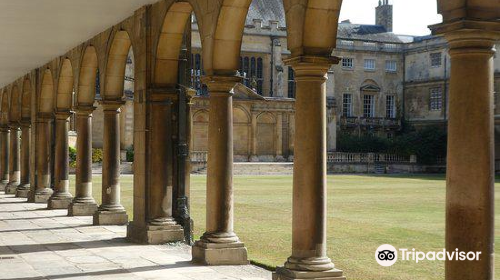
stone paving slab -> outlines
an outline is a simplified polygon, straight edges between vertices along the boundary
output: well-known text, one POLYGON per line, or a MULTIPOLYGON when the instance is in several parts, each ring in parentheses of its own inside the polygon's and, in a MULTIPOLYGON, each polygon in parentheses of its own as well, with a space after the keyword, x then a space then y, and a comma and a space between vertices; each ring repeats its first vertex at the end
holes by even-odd
POLYGON ((130 243, 125 240, 127 226, 92 226, 92 217, 67 217, 67 210, 47 210, 43 204, 25 203, 26 199, 18 198, 0 193, 0 279, 21 280, 46 280, 50 279, 65 280, 122 280, 145 279, 191 280, 271 280, 271 272, 251 265, 239 266, 202 266, 191 263, 191 247, 184 245, 141 245, 130 243))

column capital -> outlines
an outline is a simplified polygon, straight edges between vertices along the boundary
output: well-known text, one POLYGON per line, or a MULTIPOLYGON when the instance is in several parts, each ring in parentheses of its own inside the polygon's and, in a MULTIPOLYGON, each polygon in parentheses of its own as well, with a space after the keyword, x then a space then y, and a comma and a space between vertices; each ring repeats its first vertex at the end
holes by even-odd
POLYGON ((80 115, 91 115, 96 108, 95 106, 91 105, 78 105, 78 106, 74 108, 75 112, 75 114, 80 115))
POLYGON ((163 103, 168 104, 175 100, 178 100, 179 94, 179 89, 176 88, 172 86, 167 86, 169 87, 155 87, 148 89, 150 103, 163 103))
POLYGON ((462 53, 490 54, 494 52, 493 48, 495 44, 500 38, 500 22, 473 20, 457 20, 459 21, 447 22, 430 26, 434 35, 443 35, 448 42, 450 47, 450 55, 462 53))
POLYGON ((7 125, 3 124, 1 125, 0 126, 0 132, 8 132, 10 131, 10 127, 7 125))
POLYGON ((341 58, 334 56, 327 57, 315 56, 309 56, 298 56, 289 58, 284 60, 285 65, 291 66, 295 71, 296 79, 309 78, 317 77, 323 79, 331 66, 340 62, 341 58))
POLYGON ((120 107, 125 104, 125 101, 120 99, 116 100, 104 100, 100 101, 100 103, 102 106, 104 111, 106 112, 115 111, 113 112, 118 112, 120 111, 120 107))
POLYGON ((22 119, 20 122, 21 129, 22 128, 30 128, 31 126, 31 120, 29 119, 22 119))
POLYGON ((210 96, 232 96, 233 92, 232 91, 236 84, 242 81, 242 77, 234 75, 225 76, 219 75, 213 75, 209 76, 203 76, 201 80, 203 84, 207 85, 209 92, 210 96))
POLYGON ((38 116, 38 121, 44 122, 49 121, 54 117, 52 116, 54 116, 52 112, 39 112, 37 116, 38 116))
POLYGON ((12 130, 19 130, 20 128, 20 122, 18 121, 13 121, 9 122, 9 128, 12 130))
POLYGON ((55 118, 58 120, 66 120, 71 116, 72 112, 73 111, 67 110, 60 110, 55 112, 55 118))

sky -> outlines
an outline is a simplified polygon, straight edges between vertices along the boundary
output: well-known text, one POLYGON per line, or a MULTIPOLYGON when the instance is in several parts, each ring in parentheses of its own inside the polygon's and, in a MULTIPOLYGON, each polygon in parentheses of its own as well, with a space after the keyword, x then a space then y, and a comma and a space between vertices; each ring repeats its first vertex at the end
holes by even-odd
MULTIPOLYGON (((394 13, 394 21, 393 25, 394 33, 402 35, 426 35, 430 34, 430 30, 426 27, 429 25, 442 22, 442 17, 437 12, 437 0, 388 0, 393 5, 394 13)), ((340 21, 348 19, 353 23, 362 24, 375 24, 375 7, 378 6, 378 0, 343 0, 343 2, 340 17, 340 21)))

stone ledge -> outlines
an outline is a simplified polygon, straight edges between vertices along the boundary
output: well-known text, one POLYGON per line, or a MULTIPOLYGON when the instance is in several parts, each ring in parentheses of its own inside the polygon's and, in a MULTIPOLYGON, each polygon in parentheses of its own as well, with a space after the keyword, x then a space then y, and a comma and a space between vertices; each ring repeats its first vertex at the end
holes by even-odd
POLYGON ((127 228, 127 238, 132 241, 137 243, 144 244, 158 245, 167 243, 171 242, 175 242, 184 241, 184 231, 180 225, 169 225, 163 226, 149 225, 145 227, 141 227, 135 226, 132 221, 127 228))
POLYGON ((321 272, 319 271, 298 271, 287 269, 282 267, 278 267, 275 273, 273 273, 272 278, 274 280, 346 280, 346 277, 343 276, 343 272, 341 270, 335 269, 330 270, 321 272))
POLYGON ((220 244, 218 243, 207 243, 200 241, 196 241, 192 248, 192 258, 193 262, 208 265, 244 265, 249 264, 247 254, 247 250, 244 246, 244 243, 240 242, 220 244))

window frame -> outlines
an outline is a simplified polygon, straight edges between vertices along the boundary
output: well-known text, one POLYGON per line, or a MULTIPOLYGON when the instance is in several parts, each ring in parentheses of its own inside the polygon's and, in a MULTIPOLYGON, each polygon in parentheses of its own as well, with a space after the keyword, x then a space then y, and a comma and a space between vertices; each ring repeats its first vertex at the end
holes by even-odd
POLYGON ((350 57, 343 57, 341 63, 342 63, 341 66, 342 64, 342 69, 350 70, 354 69, 354 58, 350 57), (350 61, 350 63, 345 63, 346 62, 347 62, 350 61), (350 64, 350 67, 349 65, 350 64))
POLYGON ((375 96, 372 94, 364 94, 363 97, 363 117, 366 118, 374 118, 375 116, 375 96), (368 105, 367 102, 367 97, 370 101, 370 103, 368 105), (369 111, 366 110, 369 109, 369 111))
POLYGON ((430 59, 431 67, 434 68, 438 68, 442 66, 442 52, 434 52, 430 53, 430 59), (439 56, 439 62, 438 64, 434 63, 437 62, 437 56, 439 56))
POLYGON ((353 101, 352 94, 350 93, 344 93, 342 96, 342 116, 347 117, 352 117, 353 115, 353 101), (348 98, 348 103, 347 101, 348 98))
POLYGON ((429 89, 429 110, 432 111, 441 111, 443 107, 443 92, 442 87, 433 87, 429 89))
POLYGON ((367 71, 375 71, 376 69, 376 59, 370 58, 366 58, 368 59, 364 59, 364 70, 367 71), (370 66, 368 65, 372 63, 368 63, 370 62, 374 62, 371 64, 373 64, 373 68, 370 68, 366 66, 370 66))

